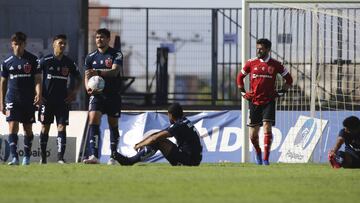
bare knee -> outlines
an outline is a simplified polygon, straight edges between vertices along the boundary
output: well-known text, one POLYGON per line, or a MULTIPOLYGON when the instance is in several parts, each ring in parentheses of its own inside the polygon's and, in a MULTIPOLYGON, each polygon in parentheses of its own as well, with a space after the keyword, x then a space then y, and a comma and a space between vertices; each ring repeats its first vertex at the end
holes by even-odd
POLYGON ((66 125, 59 124, 57 127, 58 132, 62 132, 66 131, 66 125))
POLYGON ((272 123, 270 122, 265 122, 264 121, 263 126, 264 133, 272 133, 272 123))
POLYGON ((25 135, 32 135, 33 134, 32 129, 32 124, 23 124, 23 128, 24 128, 25 135))
POLYGON ((101 118, 101 114, 102 115, 100 111, 91 111, 88 113, 89 123, 89 124, 100 125, 101 118))

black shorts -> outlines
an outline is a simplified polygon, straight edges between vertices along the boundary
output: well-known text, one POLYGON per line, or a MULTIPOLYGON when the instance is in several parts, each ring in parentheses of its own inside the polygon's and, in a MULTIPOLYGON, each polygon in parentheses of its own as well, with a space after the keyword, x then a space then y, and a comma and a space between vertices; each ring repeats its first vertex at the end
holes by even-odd
POLYGON ((352 157, 351 158, 351 164, 347 167, 354 168, 360 168, 360 153, 355 152, 351 150, 345 150, 345 152, 343 151, 338 151, 337 155, 338 155, 343 158, 346 156, 352 157))
POLYGON ((201 159, 202 161, 202 157, 201 153, 197 154, 193 154, 182 151, 177 145, 173 144, 173 146, 171 152, 166 156, 165 157, 169 162, 172 166, 182 165, 189 166, 196 166, 200 165, 201 159))
POLYGON ((35 123, 35 107, 32 102, 30 103, 20 103, 10 102, 6 102, 6 108, 5 106, 6 114, 6 121, 15 121, 25 124, 35 123))
POLYGON ((104 96, 106 95, 94 95, 96 96, 91 96, 89 100, 89 111, 99 111, 112 117, 119 118, 121 113, 121 99, 120 95, 104 96))
POLYGON ((262 126, 263 124, 263 122, 271 122, 274 127, 275 123, 275 102, 274 100, 262 105, 256 105, 251 102, 249 102, 250 115, 248 127, 262 126))
POLYGON ((54 120, 54 116, 56 118, 56 122, 58 126, 60 124, 64 125, 68 125, 69 123, 69 105, 67 104, 44 104, 40 106, 38 113, 38 120, 43 124, 52 124, 54 120))

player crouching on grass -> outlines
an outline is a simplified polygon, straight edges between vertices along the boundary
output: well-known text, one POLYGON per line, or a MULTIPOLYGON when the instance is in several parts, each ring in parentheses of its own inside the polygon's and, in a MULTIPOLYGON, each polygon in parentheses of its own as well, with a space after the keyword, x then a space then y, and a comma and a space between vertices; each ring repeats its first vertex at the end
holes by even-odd
POLYGON ((198 166, 202 159, 202 145, 201 145, 198 132, 192 123, 187 118, 183 116, 183 110, 180 104, 174 102, 168 109, 168 115, 171 125, 164 130, 151 135, 135 145, 134 149, 139 152, 133 157, 126 157, 115 151, 114 158, 122 165, 132 165, 138 162, 143 161, 155 154, 159 149, 172 166, 180 165, 193 166, 198 166), (167 139, 169 137, 175 137, 177 145, 167 139))
POLYGON ((329 161, 332 167, 337 168, 343 167, 344 168, 360 168, 360 119, 354 116, 350 116, 343 121, 344 128, 340 130, 336 143, 333 149, 330 150, 328 154, 329 161), (345 142, 345 151, 339 151, 339 150, 345 142))

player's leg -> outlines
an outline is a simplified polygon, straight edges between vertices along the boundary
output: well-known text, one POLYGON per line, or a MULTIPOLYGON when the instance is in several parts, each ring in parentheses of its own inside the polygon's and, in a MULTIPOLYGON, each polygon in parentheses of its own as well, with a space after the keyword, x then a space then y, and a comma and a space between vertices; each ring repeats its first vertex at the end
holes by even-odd
POLYGON ((264 165, 269 165, 269 159, 273 137, 272 132, 272 126, 275 125, 275 101, 271 101, 263 106, 263 116, 262 114, 263 120, 264 142, 264 162, 263 160, 264 165))
POLYGON ((82 161, 86 164, 97 164, 99 163, 98 158, 98 152, 100 133, 100 128, 99 126, 101 121, 102 111, 102 99, 99 97, 91 96, 89 102, 89 108, 88 117, 89 123, 88 127, 87 136, 88 136, 90 141, 89 145, 90 149, 90 155, 88 159, 82 161))
POLYGON ((19 126, 19 122, 17 121, 8 121, 9 129, 9 135, 8 140, 10 147, 10 152, 12 156, 12 160, 7 164, 9 165, 18 165, 19 163, 19 158, 17 150, 18 136, 19 126))
POLYGON ((111 155, 109 160, 108 165, 113 165, 116 163, 114 159, 114 155, 117 151, 117 147, 119 142, 120 134, 119 136, 118 123, 118 119, 120 118, 116 117, 108 116, 108 123, 110 130, 110 145, 111 155))
POLYGON ((255 158, 258 165, 262 165, 262 156, 261 149, 259 143, 259 133, 260 127, 262 124, 262 110, 260 106, 255 105, 250 102, 249 101, 250 117, 250 121, 248 125, 249 127, 250 139, 255 150, 256 154, 255 158))
POLYGON ((117 151, 117 147, 119 142, 119 138, 120 138, 118 126, 119 122, 119 118, 121 114, 121 99, 119 95, 113 95, 115 96, 107 97, 104 101, 104 111, 108 116, 108 124, 110 131, 110 146, 111 154, 110 158, 108 162, 108 165, 112 165, 116 164, 114 157, 115 152, 117 151))
POLYGON ((144 161, 153 156, 157 151, 158 150, 157 147, 151 145, 141 148, 134 156, 130 157, 126 157, 117 152, 114 152, 113 156, 115 160, 119 162, 122 165, 132 165, 139 162, 144 161))
POLYGON ((57 108, 56 114, 55 115, 57 123, 57 128, 58 132, 57 139, 57 146, 58 152, 57 156, 58 160, 58 163, 63 164, 65 163, 64 156, 66 148, 66 127, 69 123, 69 107, 68 105, 64 105, 64 106, 57 108))
POLYGON ((38 120, 41 122, 42 126, 40 134, 40 143, 41 157, 40 164, 46 164, 47 162, 47 145, 49 137, 49 133, 50 127, 53 122, 54 118, 54 113, 53 110, 55 109, 50 107, 52 106, 43 104, 43 105, 40 106, 38 113, 38 120))
POLYGON ((179 149, 174 143, 167 139, 163 139, 158 142, 156 146, 157 146, 164 156, 169 162, 172 166, 182 165, 191 166, 197 166, 199 165, 201 161, 201 157, 193 157, 189 154, 183 151, 179 150, 179 149))
POLYGON ((32 129, 32 123, 23 123, 24 135, 24 156, 23 160, 22 165, 29 165, 30 163, 31 150, 32 146, 32 142, 34 137, 32 129))

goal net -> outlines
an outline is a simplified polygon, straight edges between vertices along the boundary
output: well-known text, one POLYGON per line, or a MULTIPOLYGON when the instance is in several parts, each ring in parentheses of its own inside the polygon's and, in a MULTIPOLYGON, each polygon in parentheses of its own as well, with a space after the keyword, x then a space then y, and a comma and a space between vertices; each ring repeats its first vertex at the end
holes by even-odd
MULTIPOLYGON (((250 35, 249 46, 249 58, 254 58, 256 53, 254 47, 258 38, 268 38, 272 43, 272 49, 271 56, 283 63, 290 72, 294 80, 293 86, 285 96, 277 100, 277 113, 276 128, 288 130, 281 132, 281 136, 274 136, 273 148, 279 149, 279 159, 272 161, 288 162, 327 161, 326 153, 334 145, 336 136, 342 126, 343 119, 351 115, 360 116, 360 13, 360 3, 353 3, 349 1, 342 3, 334 1, 311 1, 315 3, 304 3, 305 1, 249 1, 249 31, 250 35)), ((277 83, 279 90, 283 84, 280 76, 277 83)))

